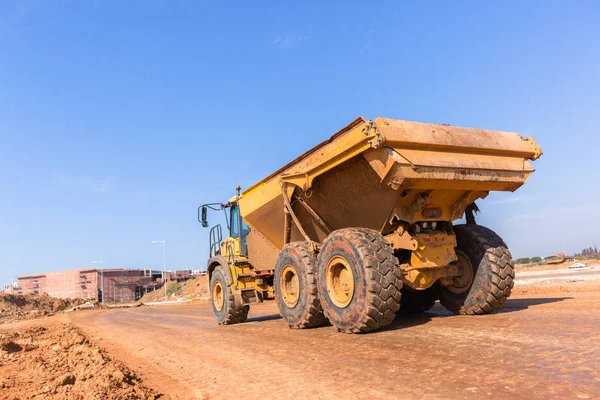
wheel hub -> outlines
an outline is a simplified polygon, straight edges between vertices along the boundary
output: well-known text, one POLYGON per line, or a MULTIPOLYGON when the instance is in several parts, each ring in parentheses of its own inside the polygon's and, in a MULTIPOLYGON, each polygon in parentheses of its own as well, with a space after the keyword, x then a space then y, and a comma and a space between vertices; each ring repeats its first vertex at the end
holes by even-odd
POLYGON ((452 278, 452 284, 446 287, 449 291, 454 293, 459 294, 466 292, 470 287, 472 283, 474 275, 472 265, 467 255, 462 251, 457 249, 456 252, 458 260, 456 262, 458 269, 458 275, 452 278))
POLYGON ((214 286, 213 289, 213 297, 212 295, 214 307, 217 311, 221 311, 224 305, 224 290, 221 284, 221 282, 217 281, 214 286))
POLYGON ((353 272, 347 260, 340 256, 335 256, 330 260, 326 270, 326 283, 329 296, 332 302, 339 308, 344 308, 348 306, 352 300, 355 288, 353 272))
POLYGON ((294 267, 290 265, 286 265, 282 271, 280 279, 281 296, 284 302, 287 307, 291 308, 295 307, 299 300, 299 293, 300 289, 299 280, 297 272, 294 267))

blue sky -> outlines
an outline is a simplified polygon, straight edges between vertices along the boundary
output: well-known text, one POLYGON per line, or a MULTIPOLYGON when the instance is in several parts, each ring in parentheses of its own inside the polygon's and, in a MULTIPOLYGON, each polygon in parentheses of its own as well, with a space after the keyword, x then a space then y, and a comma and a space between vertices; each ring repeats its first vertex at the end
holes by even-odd
POLYGON ((600 5, 593 1, 419 2, 301 2, 97 1, 3 0, 0 7, 0 283, 22 273, 89 267, 92 260, 105 259, 105 267, 162 268, 161 248, 150 241, 166 239, 168 268, 201 268, 206 264, 208 232, 196 222, 196 207, 203 202, 227 200, 237 184, 247 187, 327 137, 359 115, 372 119, 376 116, 511 131, 535 137, 545 152, 528 184, 514 193, 493 194, 479 204, 482 211, 479 221, 500 233, 517 257, 579 251, 582 247, 600 243, 600 182, 598 159, 600 120, 600 5))

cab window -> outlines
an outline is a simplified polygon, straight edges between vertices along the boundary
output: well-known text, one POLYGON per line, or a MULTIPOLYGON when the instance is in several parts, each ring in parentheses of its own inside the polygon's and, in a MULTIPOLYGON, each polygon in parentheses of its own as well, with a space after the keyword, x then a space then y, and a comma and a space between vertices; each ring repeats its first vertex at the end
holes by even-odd
POLYGON ((230 216, 231 220, 230 223, 230 234, 232 238, 238 238, 239 236, 239 210, 237 206, 235 206, 231 208, 230 216))
MULTIPOLYGON (((232 238, 238 238, 240 233, 239 224, 239 209, 236 205, 231 208, 230 218, 230 234, 232 238)), ((249 233, 250 229, 242 220, 242 235, 245 236, 249 233)))

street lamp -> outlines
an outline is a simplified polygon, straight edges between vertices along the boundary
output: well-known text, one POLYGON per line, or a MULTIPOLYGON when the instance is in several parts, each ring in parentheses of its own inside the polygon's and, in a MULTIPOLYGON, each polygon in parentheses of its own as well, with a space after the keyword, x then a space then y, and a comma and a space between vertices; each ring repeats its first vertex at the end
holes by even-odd
POLYGON ((166 273, 166 266, 165 247, 165 243, 164 239, 159 241, 153 241, 150 243, 160 243, 162 244, 163 256, 163 272, 162 276, 164 288, 164 291, 165 301, 167 301, 167 286, 165 277, 166 273))
POLYGON ((103 274, 103 260, 99 260, 101 261, 92 261, 92 264, 100 264, 101 266, 101 288, 102 298, 101 303, 104 304, 104 293, 103 274))

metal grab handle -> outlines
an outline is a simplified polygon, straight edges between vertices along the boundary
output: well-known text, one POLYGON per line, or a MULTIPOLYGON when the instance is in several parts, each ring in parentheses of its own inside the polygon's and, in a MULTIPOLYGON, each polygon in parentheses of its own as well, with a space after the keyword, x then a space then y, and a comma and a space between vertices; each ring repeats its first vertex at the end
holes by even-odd
POLYGON ((220 254, 220 249, 222 241, 222 229, 220 225, 217 225, 212 228, 211 228, 209 236, 210 240, 210 249, 209 249, 211 256, 216 256, 214 255, 220 254))

